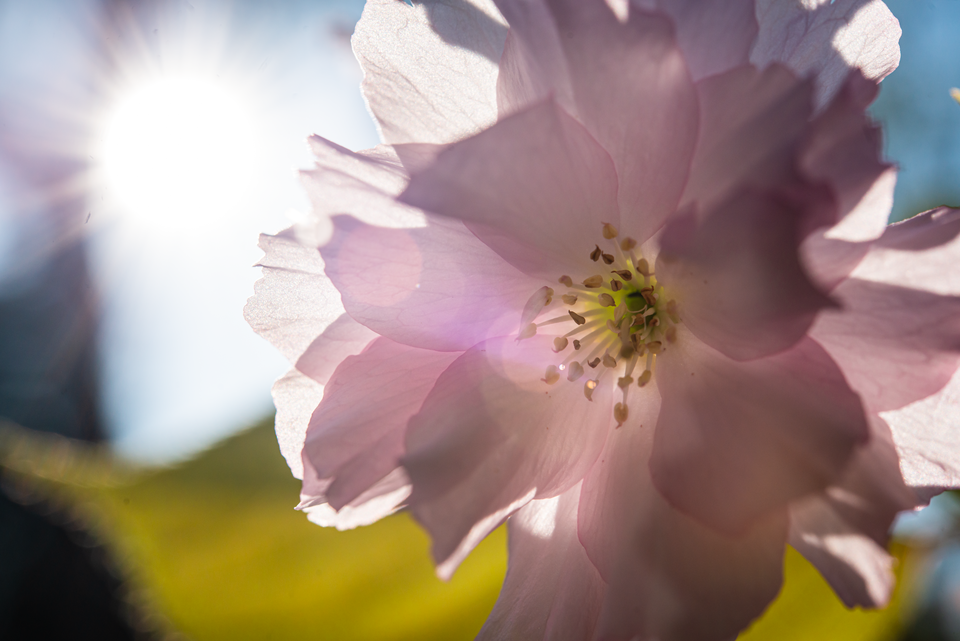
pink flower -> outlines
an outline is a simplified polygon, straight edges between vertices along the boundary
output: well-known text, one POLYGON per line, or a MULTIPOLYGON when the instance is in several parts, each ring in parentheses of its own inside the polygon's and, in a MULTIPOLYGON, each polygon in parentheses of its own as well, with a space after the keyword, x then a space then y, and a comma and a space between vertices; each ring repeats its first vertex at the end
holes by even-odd
POLYGON ((817 566, 847 605, 882 606, 892 586, 886 534, 895 515, 960 482, 960 280, 951 269, 960 255, 960 214, 944 208, 886 228, 895 172, 879 159, 879 133, 864 114, 880 79, 897 66, 899 26, 880 1, 807 2, 647 0, 614 10, 601 0, 503 0, 496 5, 369 1, 353 42, 365 70, 364 91, 387 145, 356 154, 314 137, 318 168, 303 175, 314 204, 313 221, 262 240, 264 275, 246 312, 251 324, 286 353, 295 368, 274 387, 280 448, 303 483, 301 508, 317 523, 349 529, 407 507, 430 534, 440 577, 448 577, 477 543, 507 519, 511 563, 500 598, 480 639, 728 639, 759 615, 780 590, 783 552, 788 541, 817 566))

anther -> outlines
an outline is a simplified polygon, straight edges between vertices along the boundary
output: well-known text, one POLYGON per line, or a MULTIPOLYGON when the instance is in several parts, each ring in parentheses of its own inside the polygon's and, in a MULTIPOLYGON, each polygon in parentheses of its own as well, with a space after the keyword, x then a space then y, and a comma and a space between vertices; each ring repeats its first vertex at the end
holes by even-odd
POLYGON ((577 325, 582 325, 586 323, 586 319, 582 316, 572 311, 567 312, 577 325))
POLYGON ((558 337, 553 340, 554 347, 554 351, 558 353, 563 350, 567 347, 569 342, 567 338, 563 337, 558 337))
POLYGON ((526 339, 536 335, 537 331, 537 327, 534 323, 529 324, 520 331, 517 338, 518 341, 526 339))
POLYGON ((565 294, 560 297, 564 303, 568 305, 573 305, 577 303, 578 297, 572 294, 565 294))
POLYGON ((560 377, 560 375, 557 367, 553 365, 550 365, 546 367, 545 377, 541 380, 549 385, 552 385, 558 381, 560 377))
POLYGON ((588 364, 591 368, 595 368, 599 365, 601 361, 600 357, 597 357, 592 360, 588 362, 588 364))
POLYGON ((606 307, 612 307, 616 305, 616 303, 611 295, 606 293, 603 293, 598 296, 598 301, 601 306, 606 307))
POLYGON ((574 284, 570 276, 564 275, 558 279, 558 282, 568 287, 570 287, 574 284))
POLYGON ((609 240, 618 237, 618 231, 616 227, 609 223, 603 223, 602 234, 604 238, 609 240))
POLYGON ((615 260, 614 256, 610 254, 604 253, 602 255, 603 262, 608 265, 612 264, 615 260))
POLYGON ((663 352, 663 344, 659 341, 653 341, 647 344, 647 348, 649 352, 655 355, 659 354, 663 352))
POLYGON ((639 273, 646 277, 649 277, 650 273, 649 263, 646 259, 642 258, 636 263, 636 268, 639 273))
POLYGON ((643 387, 647 385, 651 381, 652 377, 652 373, 650 370, 646 370, 638 377, 638 383, 639 387, 643 387))
POLYGON ((603 277, 599 275, 595 275, 588 278, 583 281, 583 285, 588 288, 599 288, 603 283, 603 277))
POLYGON ((626 404, 617 402, 614 408, 614 417, 618 423, 617 427, 619 428, 627 420, 628 416, 628 408, 626 404))
POLYGON ((678 310, 678 306, 675 300, 669 300, 666 305, 666 311, 671 320, 675 323, 679 323, 680 321, 678 310))
POLYGON ((620 281, 615 279, 611 279, 610 286, 611 290, 615 292, 623 289, 623 283, 620 281))
POLYGON ((671 326, 666 329, 664 334, 665 340, 670 343, 675 343, 677 336, 677 331, 675 326, 671 326))
POLYGON ((621 301, 617 307, 614 312, 614 320, 615 324, 619 325, 624 317, 627 311, 624 301, 621 301))
POLYGON ((597 244, 590 254, 590 259, 595 262, 598 261, 603 253, 597 244))
POLYGON ((620 244, 622 251, 629 251, 636 247, 637 243, 633 238, 627 237, 622 240, 620 244))
POLYGON ((592 395, 597 386, 597 380, 587 380, 584 385, 584 394, 588 401, 592 401, 592 395))
POLYGON ((574 382, 580 378, 584 374, 584 370, 581 364, 577 361, 572 361, 568 366, 568 373, 567 378, 569 382, 574 382))
POLYGON ((610 272, 616 274, 625 281, 631 281, 633 276, 629 270, 618 270, 610 272))
POLYGON ((614 368, 617 366, 617 362, 615 358, 608 354, 604 354, 602 361, 605 366, 609 368, 614 368))
POLYGON ((581 343, 580 341, 575 339, 574 341, 573 339, 573 345, 575 350, 579 350, 581 347, 581 343))
POLYGON ((545 294, 546 296, 544 306, 545 307, 551 304, 555 291, 551 288, 547 287, 545 289, 545 294))
POLYGON ((622 389, 629 387, 629 385, 633 383, 634 379, 630 376, 623 376, 618 379, 618 386, 622 389))
POLYGON ((617 324, 610 320, 606 320, 606 328, 612 332, 617 333, 621 330, 620 329, 617 324))

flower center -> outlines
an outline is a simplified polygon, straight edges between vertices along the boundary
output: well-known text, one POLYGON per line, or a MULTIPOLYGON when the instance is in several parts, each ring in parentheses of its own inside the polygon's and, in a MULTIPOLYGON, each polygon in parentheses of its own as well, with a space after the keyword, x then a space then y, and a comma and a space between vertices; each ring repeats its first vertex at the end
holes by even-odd
POLYGON ((620 427, 628 416, 627 396, 634 383, 643 388, 653 379, 657 359, 677 337, 676 325, 681 321, 677 303, 666 295, 648 261, 642 257, 635 240, 628 238, 617 241, 618 230, 609 224, 604 224, 602 234, 606 245, 613 247, 608 251, 596 245, 589 257, 598 267, 597 273, 576 284, 570 276, 563 275, 557 281, 568 290, 559 297, 567 312, 540 322, 532 322, 553 303, 554 291, 549 287, 542 288, 532 296, 525 309, 519 340, 533 336, 542 328, 555 325, 570 330, 554 338, 554 352, 560 360, 547 366, 543 382, 549 385, 557 383, 564 374, 568 382, 577 382, 584 378, 583 395, 591 402, 594 391, 609 377, 621 391, 623 399, 614 406, 614 415, 620 427))

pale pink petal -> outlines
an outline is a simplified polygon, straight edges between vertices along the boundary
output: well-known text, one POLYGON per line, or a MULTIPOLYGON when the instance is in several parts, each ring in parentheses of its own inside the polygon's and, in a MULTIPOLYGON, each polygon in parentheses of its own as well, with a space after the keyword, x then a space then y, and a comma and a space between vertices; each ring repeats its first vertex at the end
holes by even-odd
POLYGON ((892 207, 897 175, 896 169, 892 168, 884 172, 852 210, 847 213, 834 227, 812 233, 802 243, 800 253, 806 271, 823 291, 829 291, 850 274, 871 249, 871 242, 858 239, 875 237, 875 225, 883 212, 886 217, 892 207))
MULTIPOLYGON (((367 224, 402 228, 424 226, 425 218, 422 212, 398 202, 394 199, 407 185, 408 177, 405 165, 394 148, 383 146, 360 152, 352 152, 317 136, 312 136, 309 142, 317 160, 315 169, 300 171, 301 181, 310 199, 311 206, 310 229, 303 230, 304 224, 297 228, 302 243, 312 247, 318 247, 328 242, 332 231, 331 217, 338 214, 350 214, 367 224)), ((403 146, 406 155, 413 156, 413 150, 403 146)))
POLYGON ((317 248, 301 244, 293 227, 274 235, 260 235, 260 246, 266 254, 259 264, 263 269, 263 276, 254 286, 254 295, 248 301, 244 309, 244 317, 254 330, 273 344, 292 363, 296 363, 316 338, 344 312, 339 293, 324 273, 324 265, 317 248))
POLYGON ((729 538, 701 525, 670 507, 653 487, 647 467, 658 409, 657 392, 648 387, 630 404, 635 416, 611 435, 602 454, 584 481, 578 517, 581 542, 609 585, 603 607, 598 638, 615 640, 642 639, 730 639, 761 613, 778 592, 782 579, 782 559, 786 536, 786 522, 782 514, 769 519, 740 538, 729 538))
POLYGON ((336 368, 346 357, 360 353, 378 334, 352 319, 348 314, 342 314, 321 333, 307 348, 295 363, 296 368, 320 384, 326 384, 336 368))
POLYGON ((954 375, 944 388, 931 396, 900 409, 881 413, 882 418, 889 424, 900 458, 902 472, 907 484, 914 488, 926 489, 925 496, 936 494, 940 490, 960 487, 960 468, 958 464, 960 449, 960 370, 954 375))
POLYGON ((765 358, 738 364, 700 342, 681 326, 676 342, 657 362, 657 376, 663 399, 650 466, 656 486, 673 506, 706 524, 726 532, 739 533, 753 521, 803 495, 823 489, 839 479, 856 447, 868 439, 868 428, 860 400, 848 387, 839 368, 815 342, 806 338, 791 349, 765 358))
POLYGON ((522 307, 531 294, 542 286, 542 281, 530 279, 505 262, 455 219, 435 218, 425 228, 391 229, 366 225, 347 215, 333 218, 335 232, 330 242, 320 250, 326 262, 326 272, 341 294, 343 304, 351 317, 384 337, 416 347, 460 352, 488 337, 517 332, 522 307))
POLYGON ((846 379, 871 410, 876 412, 896 409, 935 393, 945 385, 960 364, 960 297, 942 296, 902 287, 850 278, 841 283, 831 294, 840 302, 840 310, 828 310, 819 316, 809 332, 830 354, 842 370, 846 379))
POLYGON ((354 51, 364 72, 362 89, 368 105, 378 123, 382 140, 391 144, 411 142, 445 143, 471 135, 496 121, 496 82, 506 29, 493 3, 485 0, 451 2, 430 0, 411 4, 396 0, 372 0, 367 3, 352 40, 354 51))
MULTIPOLYGON (((858 71, 850 73, 836 97, 813 122, 799 160, 802 172, 814 182, 825 182, 830 186, 837 201, 839 223, 826 232, 826 237, 854 242, 872 240, 882 235, 891 211, 881 202, 871 202, 875 207, 868 208, 860 206, 878 182, 885 179, 884 186, 890 182, 891 164, 881 161, 882 148, 881 131, 864 113, 877 94, 879 88, 858 71)), ((892 184, 890 195, 892 205, 892 184)))
POLYGON ((888 227, 881 238, 871 246, 870 251, 852 275, 857 278, 903 286, 943 295, 960 295, 960 237, 960 209, 941 207, 888 227))
POLYGON ((875 415, 871 417, 871 441, 856 452, 841 480, 822 493, 803 498, 791 505, 790 544, 816 566, 848 607, 882 607, 887 604, 894 584, 893 560, 886 550, 891 525, 899 512, 914 508, 922 502, 919 496, 904 484, 889 428, 883 420, 875 415))
POLYGON ((702 341, 736 360, 752 359, 786 349, 803 337, 819 311, 834 304, 814 287, 802 268, 797 250, 800 239, 800 228, 812 207, 783 196, 744 192, 709 213, 705 220, 693 230, 693 218, 677 219, 669 225, 661 239, 661 250, 656 265, 657 278, 665 286, 667 295, 680 303, 680 315, 687 326, 702 341))
POLYGON ((323 386, 296 369, 293 369, 274 383, 272 390, 274 403, 277 409, 275 428, 280 449, 294 477, 304 479, 304 469, 301 456, 305 436, 311 415, 319 404, 323 396, 323 386))
POLYGON ((578 484, 559 496, 548 499, 531 501, 508 520, 509 546, 509 561, 507 574, 498 600, 476 641, 576 641, 592 638, 606 586, 587 556, 577 537, 577 511, 580 489, 578 484))
POLYGON ((408 420, 417 411, 438 377, 459 354, 419 349, 400 344, 381 337, 376 339, 360 354, 348 357, 339 365, 325 388, 324 398, 311 417, 302 455, 309 460, 319 479, 333 479, 325 491, 325 499, 335 510, 344 507, 399 466, 398 461, 404 451, 403 443, 408 420))
POLYGON ((411 489, 407 478, 402 468, 398 468, 379 481, 347 505, 337 510, 327 503, 323 493, 330 484, 330 480, 318 481, 308 465, 305 470, 304 490, 301 494, 302 501, 298 508, 307 514, 310 521, 324 527, 334 527, 341 531, 371 524, 403 508, 411 489))
POLYGON ((551 385, 541 380, 554 355, 550 338, 535 336, 520 343, 511 338, 488 340, 465 353, 441 375, 419 413, 410 420, 403 464, 415 486, 409 503, 414 516, 431 534, 439 575, 448 577, 474 545, 513 512, 532 499, 554 497, 579 482, 598 455, 613 421, 611 400, 614 381, 602 378, 590 402, 584 397, 583 382, 568 383, 565 379, 551 385))
POLYGON ((558 32, 547 3, 543 0, 497 0, 498 7, 510 26, 500 63, 497 94, 499 112, 502 117, 523 109, 552 96, 569 114, 576 115, 576 106, 568 68, 558 32))
POLYGON ((560 78, 558 97, 562 100, 566 94, 562 70, 568 71, 575 115, 612 157, 620 180, 618 200, 625 232, 642 242, 652 235, 675 209, 683 189, 697 136, 698 111, 696 92, 677 43, 672 22, 662 15, 632 8, 626 21, 621 23, 603 0, 552 0, 545 3, 560 38, 547 37, 542 10, 512 9, 502 2, 504 12, 519 42, 516 52, 530 58, 524 66, 520 61, 506 66, 505 71, 527 68, 526 76, 536 78, 542 69, 548 71, 548 81, 560 78), (552 61, 557 41, 566 63, 552 61), (515 12, 525 18, 514 21, 515 12))
POLYGON ((791 508, 790 544, 818 569, 847 607, 862 607, 875 608, 887 605, 895 580, 893 569, 895 561, 884 548, 846 522, 823 502, 814 497, 803 501, 791 508))
POLYGON ((690 177, 682 199, 685 204, 695 204, 701 210, 708 209, 747 186, 767 188, 796 180, 796 159, 812 108, 810 82, 798 78, 782 66, 774 65, 761 72, 750 66, 740 67, 702 81, 696 85, 700 103, 699 137, 690 177))
POLYGON ((678 41, 691 76, 695 81, 748 63, 750 50, 758 33, 758 25, 755 15, 754 0, 727 0, 723 2, 704 2, 700 0, 656 0, 657 7, 672 18, 676 29, 678 41))
POLYGON ((759 23, 759 35, 751 54, 751 62, 761 67, 777 62, 788 65, 798 76, 814 75, 817 86, 817 105, 822 106, 829 102, 845 80, 850 69, 860 69, 868 79, 878 82, 898 66, 900 58, 898 42, 901 34, 899 23, 881 0, 757 0, 757 16, 759 23))
POLYGON ((560 275, 576 270, 588 274, 595 268, 588 255, 601 236, 602 223, 607 222, 617 226, 620 222, 616 203, 617 179, 610 157, 581 126, 549 100, 509 117, 474 137, 453 145, 441 154, 434 165, 413 177, 401 200, 422 209, 462 220, 485 243, 511 264, 528 274, 539 276, 553 284, 560 275))

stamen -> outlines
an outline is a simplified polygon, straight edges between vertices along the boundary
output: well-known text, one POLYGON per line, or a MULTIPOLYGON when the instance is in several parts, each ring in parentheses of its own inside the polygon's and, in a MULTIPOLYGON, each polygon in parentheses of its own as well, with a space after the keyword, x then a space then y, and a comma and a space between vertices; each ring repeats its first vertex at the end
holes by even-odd
POLYGON ((550 365, 546 367, 545 377, 541 380, 549 385, 552 385, 558 381, 560 376, 557 366, 550 365))
POLYGON ((627 308, 623 300, 617 307, 614 312, 614 321, 616 325, 619 325, 627 311, 627 308))
POLYGON ((650 270, 648 261, 644 258, 642 258, 635 262, 636 268, 639 273, 645 277, 649 277, 651 273, 650 270))
POLYGON ((584 280, 582 283, 585 287, 592 288, 598 288, 603 285, 603 280, 602 276, 598 275, 594 275, 584 280))
POLYGON ((601 360, 598 356, 592 360, 588 361, 588 365, 592 368, 595 368, 600 364, 601 360))
POLYGON ((611 295, 606 293, 599 294, 598 300, 599 304, 604 307, 612 307, 616 305, 615 301, 611 295))
POLYGON ((609 368, 614 368, 617 366, 617 362, 615 358, 609 354, 604 354, 602 361, 605 366, 609 368))
POLYGON ((517 338, 517 341, 523 340, 531 337, 537 334, 537 325, 530 323, 520 331, 517 338))
POLYGON ((671 326, 666 329, 664 336, 665 340, 669 343, 675 343, 677 336, 677 331, 675 326, 671 326))
POLYGON ((584 394, 588 401, 592 401, 592 396, 593 392, 596 388, 598 383, 596 380, 587 380, 584 385, 584 394))
POLYGON ((572 294, 565 294, 560 297, 564 303, 568 305, 573 305, 577 303, 578 297, 572 294))
POLYGON ((614 256, 610 254, 604 253, 602 255, 603 262, 608 265, 612 264, 615 260, 614 256))
POLYGON ((590 254, 590 259, 595 262, 599 260, 603 252, 597 244, 594 250, 590 254))
POLYGON ((575 350, 579 350, 581 348, 581 344, 580 340, 575 340, 577 339, 573 340, 573 345, 575 350))
POLYGON ((649 343, 648 342, 647 347, 650 353, 654 355, 658 355, 664 351, 662 343, 659 341, 653 341, 649 343))
POLYGON ((642 388, 650 382, 652 378, 652 374, 651 370, 647 369, 639 376, 638 381, 638 386, 642 388))
POLYGON ((610 283, 611 290, 615 292, 619 291, 623 289, 623 283, 618 280, 612 279, 610 283))
POLYGON ((630 384, 632 384, 634 380, 631 376, 629 375, 618 378, 618 387, 624 389, 628 388, 630 384))
MULTIPOLYGON (((592 329, 603 324, 603 319, 595 319, 565 334, 564 336, 569 337, 573 336, 589 329, 592 329)), ((582 340, 587 341, 595 335, 603 332, 605 328, 602 328, 590 334, 582 340)))
POLYGON ((627 252, 631 250, 637 246, 637 242, 633 238, 627 237, 620 242, 620 246, 623 251, 627 252))
POLYGON ((628 270, 618 270, 610 272, 616 274, 621 277, 624 281, 628 281, 628 282, 632 280, 633 276, 632 272, 628 270))
POLYGON ((554 346, 554 350, 557 354, 562 351, 567 347, 569 342, 567 338, 563 337, 558 337, 553 340, 554 346))
POLYGON ((618 231, 616 227, 609 223, 603 223, 602 234, 604 238, 610 240, 616 238, 618 235, 618 231))
POLYGON ((583 325, 586 323, 586 319, 582 316, 572 311, 567 312, 577 325, 583 325))
POLYGON ((584 374, 584 370, 579 361, 574 361, 569 364, 568 369, 568 374, 567 378, 569 382, 574 382, 580 378, 584 374))
POLYGON ((564 275, 558 279, 558 282, 568 287, 572 286, 573 282, 570 276, 564 275))
POLYGON ((614 408, 614 418, 618 421, 617 429, 624 424, 628 417, 628 408, 626 404, 617 402, 614 408))

